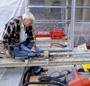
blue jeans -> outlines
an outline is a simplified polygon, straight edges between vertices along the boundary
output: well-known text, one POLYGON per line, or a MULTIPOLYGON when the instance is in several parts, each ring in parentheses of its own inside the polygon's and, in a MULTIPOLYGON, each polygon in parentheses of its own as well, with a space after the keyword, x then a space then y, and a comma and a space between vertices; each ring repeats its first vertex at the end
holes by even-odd
MULTIPOLYGON (((31 48, 32 48, 31 44, 27 42, 23 42, 22 44, 21 42, 21 50, 25 52, 31 53, 31 48)), ((41 70, 41 66, 36 66, 38 67, 33 67, 33 70, 35 73, 40 71, 41 70)), ((40 49, 36 47, 36 53, 40 53, 40 49)), ((40 58, 38 57, 31 57, 34 58, 40 58)))

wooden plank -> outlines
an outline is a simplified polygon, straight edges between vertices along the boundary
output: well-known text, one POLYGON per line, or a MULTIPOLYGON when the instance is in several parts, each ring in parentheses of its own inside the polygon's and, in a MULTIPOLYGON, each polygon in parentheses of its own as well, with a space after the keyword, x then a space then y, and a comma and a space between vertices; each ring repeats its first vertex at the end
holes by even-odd
MULTIPOLYGON (((30 82, 39 82, 38 78, 40 77, 38 76, 31 76, 30 78, 30 82)), ((27 86, 49 86, 46 84, 42 84, 44 85, 40 84, 38 84, 34 85, 36 84, 32 84, 27 86)))
POLYGON ((28 63, 27 65, 25 62, 26 61, 23 61, 20 59, 7 58, 5 59, 0 59, 0 68, 5 67, 24 67, 37 66, 53 66, 66 65, 77 65, 86 64, 90 64, 90 58, 79 58, 69 57, 71 58, 67 57, 69 58, 57 58, 51 61, 50 61, 47 63, 45 58, 40 59, 42 58, 34 59, 30 60, 29 58, 28 63), (48 65, 48 63, 49 63, 49 64, 48 65))

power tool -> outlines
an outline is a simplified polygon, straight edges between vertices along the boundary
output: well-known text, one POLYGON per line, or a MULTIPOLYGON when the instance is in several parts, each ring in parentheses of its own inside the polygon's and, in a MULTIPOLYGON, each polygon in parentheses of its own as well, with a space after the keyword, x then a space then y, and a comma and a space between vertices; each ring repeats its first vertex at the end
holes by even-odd
POLYGON ((12 58, 28 58, 38 56, 42 55, 38 53, 32 53, 34 52, 29 53, 22 50, 21 49, 20 45, 21 47, 21 43, 14 43, 16 44, 9 45, 8 48, 9 53, 12 58))
MULTIPOLYGON (((36 53, 30 52, 30 53, 25 51, 21 49, 21 43, 17 43, 11 42, 14 44, 10 45, 9 45, 8 49, 9 53, 12 58, 28 58, 41 56, 46 57, 49 55, 50 56, 54 55, 55 54, 46 52, 42 53, 36 53)), ((60 47, 64 47, 62 48, 68 47, 66 45, 58 44, 59 43, 54 43, 55 46, 60 47)), ((52 42, 50 46, 51 48, 52 44, 52 42)))
POLYGON ((84 69, 76 69, 71 72, 71 73, 66 76, 66 82, 67 86, 90 86, 90 79, 89 81, 90 77, 90 69, 89 72, 85 72, 84 69))
MULTIPOLYGON (((24 86, 26 86, 30 84, 53 84, 59 86, 90 86, 90 79, 89 81, 90 77, 90 70, 86 72, 86 70, 85 72, 83 68, 79 69, 75 69, 72 71, 68 71, 66 74, 61 74, 60 72, 60 75, 56 77, 46 76, 40 76, 39 78, 39 82, 28 82, 23 85, 24 86)), ((63 73, 63 71, 61 72, 63 73)))

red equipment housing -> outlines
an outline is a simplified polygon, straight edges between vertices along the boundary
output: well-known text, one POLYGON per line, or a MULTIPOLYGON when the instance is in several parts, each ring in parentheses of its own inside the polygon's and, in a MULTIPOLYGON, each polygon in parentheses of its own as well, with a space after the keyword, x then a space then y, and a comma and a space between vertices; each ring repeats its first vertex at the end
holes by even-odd
POLYGON ((82 74, 81 75, 78 71, 78 69, 74 69, 76 70, 73 70, 75 78, 76 79, 72 80, 72 76, 69 76, 68 79, 70 81, 67 86, 90 86, 90 79, 89 81, 90 76, 90 72, 82 72, 84 73, 82 74), (85 73, 85 76, 84 74, 85 73))

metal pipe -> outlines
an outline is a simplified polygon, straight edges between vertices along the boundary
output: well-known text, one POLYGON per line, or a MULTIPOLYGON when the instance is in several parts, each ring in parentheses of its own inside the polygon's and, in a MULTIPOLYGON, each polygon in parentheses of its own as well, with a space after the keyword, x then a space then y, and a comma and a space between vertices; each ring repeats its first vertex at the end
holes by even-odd
POLYGON ((75 10, 76 0, 72 0, 72 11, 71 16, 72 14, 71 19, 71 47, 73 51, 74 49, 74 34, 75 24, 74 26, 75 22, 75 10))
MULTIPOLYGON (((68 0, 66 0, 66 14, 65 18, 66 16, 65 20, 66 18, 65 22, 68 22, 68 9, 67 8, 68 4, 68 0)), ((67 27, 68 27, 66 23, 65 24, 65 34, 67 34, 67 27)))
MULTIPOLYGON (((90 52, 60 52, 56 53, 49 53, 48 55, 54 56, 55 54, 55 56, 66 55, 85 55, 83 56, 87 55, 90 56, 90 52)), ((45 53, 42 53, 38 54, 37 52, 36 56, 45 56, 45 53)), ((17 58, 23 58, 21 57, 14 57, 17 58)))
MULTIPOLYGON (((64 22, 64 17, 65 13, 64 12, 64 8, 61 9, 62 15, 62 19, 64 22)), ((62 5, 64 6, 64 0, 62 1, 62 5)), ((62 24, 62 27, 64 27, 64 24, 62 24)))
MULTIPOLYGON (((54 55, 52 56, 56 55, 54 56, 65 55, 84 55, 82 54, 86 55, 84 54, 88 55, 86 54, 90 55, 90 52, 63 52, 51 53, 49 51, 49 55, 54 55)), ((42 53, 38 54, 38 53, 35 55, 40 56, 44 56, 45 54, 46 53, 42 53)))
MULTIPOLYGON (((67 23, 65 22, 33 22, 36 23, 45 23, 43 24, 48 23, 57 23, 55 24, 60 23, 67 23)), ((83 22, 74 22, 77 23, 89 23, 90 25, 90 22, 85 22, 81 21, 83 22)))
MULTIPOLYGON (((43 21, 41 22, 53 21, 57 21, 61 22, 62 20, 35 20, 35 22, 38 21, 36 22, 43 21)), ((66 22, 65 21, 65 20, 62 21, 66 22)))
MULTIPOLYGON (((28 6, 28 8, 66 8, 66 6, 28 6)), ((77 6, 74 8, 84 8, 87 9, 85 8, 90 9, 90 6, 77 6)), ((70 5, 67 6, 72 7, 70 5)))
POLYGON ((89 23, 90 25, 90 22, 74 22, 77 23, 87 23, 85 24, 89 23))
MULTIPOLYGON (((50 22, 52 21, 55 22, 65 22, 65 20, 61 21, 63 20, 35 20, 35 22, 48 22, 46 21, 50 22)), ((89 22, 90 24, 90 20, 75 20, 75 22, 89 22)), ((71 20, 67 20, 70 22, 71 22, 71 20)))
POLYGON ((60 23, 66 23, 64 22, 33 22, 36 23, 57 23, 55 24, 60 23))
POLYGON ((90 9, 90 6, 77 6, 74 8, 82 8, 87 9, 85 8, 90 9))
POLYGON ((49 53, 49 55, 58 55, 56 56, 61 55, 82 55, 85 54, 83 55, 88 54, 90 55, 90 52, 61 52, 59 53, 49 53))
POLYGON ((32 6, 28 6, 28 8, 66 8, 66 6, 34 6, 30 5, 32 6))
POLYGON ((40 49, 40 51, 71 51, 73 49, 69 48, 64 48, 66 49, 60 48, 62 49, 53 49, 55 50, 51 49, 40 49))
MULTIPOLYGON (((79 9, 81 8, 86 9, 90 9, 90 6, 77 6, 74 8, 79 9)), ((69 7, 71 7, 70 5, 69 7)))
POLYGON ((90 20, 77 20, 74 22, 90 22, 90 20))

